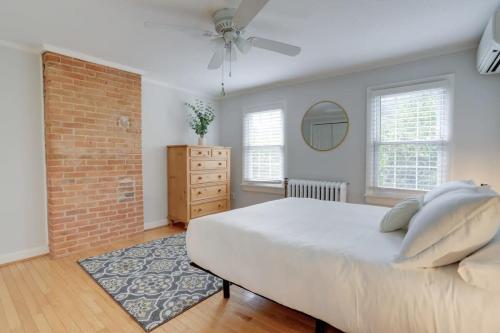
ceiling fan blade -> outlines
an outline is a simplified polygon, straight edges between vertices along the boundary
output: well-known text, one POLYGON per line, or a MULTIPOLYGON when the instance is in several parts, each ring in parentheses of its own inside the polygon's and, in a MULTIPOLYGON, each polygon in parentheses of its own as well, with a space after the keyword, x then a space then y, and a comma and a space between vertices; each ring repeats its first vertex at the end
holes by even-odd
POLYGON ((188 33, 195 33, 208 37, 214 37, 219 35, 217 33, 208 30, 204 30, 193 27, 180 25, 161 22, 160 22, 147 21, 143 23, 146 28, 155 29, 162 29, 181 32, 188 33))
POLYGON ((251 21, 261 10, 265 6, 269 0, 242 0, 242 1, 235 14, 233 18, 233 22, 238 29, 242 29, 246 27, 251 21))
POLYGON ((217 69, 220 68, 224 60, 224 55, 225 49, 223 46, 222 48, 218 48, 214 53, 209 63, 207 68, 211 70, 217 69))
POLYGON ((252 46, 252 45, 251 41, 247 40, 247 39, 240 36, 234 42, 239 51, 244 54, 247 54, 250 50, 252 46))
POLYGON ((254 47, 260 48, 290 56, 296 56, 301 52, 301 48, 296 46, 284 43, 263 38, 255 37, 248 38, 254 47))

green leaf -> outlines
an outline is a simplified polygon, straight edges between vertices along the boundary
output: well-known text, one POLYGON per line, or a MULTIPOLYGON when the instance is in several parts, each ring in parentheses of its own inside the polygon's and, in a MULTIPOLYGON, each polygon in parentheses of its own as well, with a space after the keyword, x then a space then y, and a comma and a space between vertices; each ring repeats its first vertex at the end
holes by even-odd
POLYGON ((210 105, 206 104, 202 101, 197 99, 194 103, 185 102, 185 104, 188 110, 188 118, 190 127, 194 130, 197 135, 203 137, 208 133, 208 128, 210 124, 215 118, 214 108, 210 105))

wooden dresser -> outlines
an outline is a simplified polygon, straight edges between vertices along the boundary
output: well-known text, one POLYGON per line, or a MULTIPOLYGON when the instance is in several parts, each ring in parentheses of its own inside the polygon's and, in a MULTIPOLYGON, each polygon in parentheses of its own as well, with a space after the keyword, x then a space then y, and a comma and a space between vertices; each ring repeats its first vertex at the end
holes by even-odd
POLYGON ((176 145, 167 147, 168 193, 168 218, 171 223, 180 222, 187 223, 193 218, 228 210, 230 209, 230 147, 176 145))

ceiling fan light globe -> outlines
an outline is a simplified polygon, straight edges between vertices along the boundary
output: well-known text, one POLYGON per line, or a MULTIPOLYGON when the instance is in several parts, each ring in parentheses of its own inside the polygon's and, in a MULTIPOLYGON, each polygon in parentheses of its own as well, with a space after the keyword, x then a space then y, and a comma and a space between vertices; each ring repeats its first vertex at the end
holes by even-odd
POLYGON ((210 40, 210 46, 213 52, 217 51, 219 49, 224 47, 225 43, 224 38, 220 37, 218 37, 210 40))
POLYGON ((252 47, 252 43, 248 40, 242 37, 238 37, 235 41, 236 46, 241 53, 246 54, 250 51, 252 47))
POLYGON ((225 51, 225 55, 224 60, 228 62, 228 61, 232 61, 233 62, 237 60, 237 54, 235 46, 231 43, 232 44, 226 44, 225 51))

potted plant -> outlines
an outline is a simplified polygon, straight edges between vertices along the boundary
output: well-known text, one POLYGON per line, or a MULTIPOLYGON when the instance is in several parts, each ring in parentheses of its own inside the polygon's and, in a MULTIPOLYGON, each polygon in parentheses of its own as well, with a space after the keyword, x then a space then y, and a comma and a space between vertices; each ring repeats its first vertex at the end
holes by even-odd
POLYGON ((185 104, 188 109, 189 115, 189 124, 190 126, 198 136, 198 145, 206 145, 206 139, 205 135, 207 134, 209 125, 215 118, 214 108, 210 105, 206 104, 201 100, 197 100, 193 103, 186 102, 185 104))

